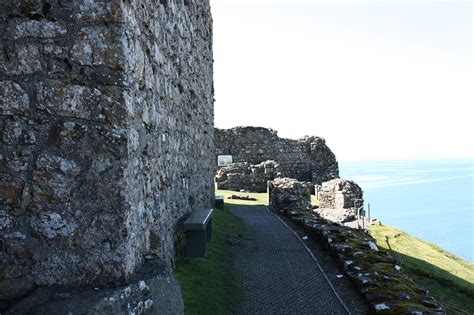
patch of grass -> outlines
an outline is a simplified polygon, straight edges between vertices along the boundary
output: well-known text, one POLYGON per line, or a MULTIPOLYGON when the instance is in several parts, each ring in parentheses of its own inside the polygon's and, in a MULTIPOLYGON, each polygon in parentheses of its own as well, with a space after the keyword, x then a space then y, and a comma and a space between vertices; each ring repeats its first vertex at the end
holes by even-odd
POLYGON ((268 195, 265 191, 265 193, 246 193, 227 190, 216 190, 216 195, 223 195, 225 200, 224 199, 225 204, 240 205, 268 205, 268 195), (242 195, 251 197, 257 199, 257 201, 251 201, 235 199, 229 199, 227 198, 233 195, 242 195))
POLYGON ((174 273, 181 284, 186 314, 229 314, 233 312, 233 308, 242 300, 242 292, 240 276, 232 266, 230 254, 230 247, 232 243, 237 241, 241 238, 245 231, 245 227, 243 221, 229 213, 230 205, 226 205, 225 210, 214 209, 213 222, 213 240, 208 245, 206 258, 190 258, 182 257, 178 259, 175 268, 174 273))
POLYGON ((320 203, 319 199, 314 195, 311 195, 311 204, 314 206, 318 206, 319 208, 320 203))
POLYGON ((443 305, 448 313, 463 314, 474 314, 474 265, 446 251, 435 245, 418 238, 410 235, 398 229, 384 225, 382 226, 370 226, 372 236, 377 239, 377 243, 379 246, 389 250, 393 256, 398 257, 404 262, 403 266, 405 271, 419 286, 429 290, 431 294, 443 305))
MULTIPOLYGON (((268 195, 265 191, 265 193, 246 193, 227 190, 216 190, 216 195, 223 195, 226 203, 230 202, 237 205, 241 204, 242 205, 268 205, 268 195), (234 199, 234 200, 230 199, 226 199, 231 196, 233 195, 243 195, 258 199, 256 200, 258 201, 250 201, 234 199)), ((311 195, 311 204, 314 205, 319 206, 319 201, 315 195, 311 195)))

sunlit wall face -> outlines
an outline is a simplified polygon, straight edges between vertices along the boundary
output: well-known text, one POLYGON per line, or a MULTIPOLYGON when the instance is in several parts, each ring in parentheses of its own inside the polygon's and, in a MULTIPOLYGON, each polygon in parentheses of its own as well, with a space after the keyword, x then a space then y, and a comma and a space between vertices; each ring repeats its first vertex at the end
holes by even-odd
POLYGON ((471 108, 474 103, 472 92, 473 81, 472 58, 472 3, 468 1, 433 2, 429 1, 274 1, 211 0, 214 22, 215 94, 215 125, 224 128, 240 125, 249 125, 271 127, 280 131, 281 136, 297 138, 307 134, 314 134, 324 137, 339 159, 473 157, 473 147, 470 136, 473 132, 471 108))

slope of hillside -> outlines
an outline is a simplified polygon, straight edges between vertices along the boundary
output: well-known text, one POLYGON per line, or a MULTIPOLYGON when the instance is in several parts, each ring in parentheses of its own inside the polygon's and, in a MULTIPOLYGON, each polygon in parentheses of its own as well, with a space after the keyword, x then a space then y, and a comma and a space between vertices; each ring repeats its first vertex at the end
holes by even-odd
POLYGON ((469 314, 474 314, 474 265, 450 253, 435 245, 416 237, 410 235, 396 228, 384 225, 380 226, 371 226, 370 229, 373 237, 377 239, 378 245, 389 250, 393 256, 399 257, 404 264, 403 267, 409 276, 420 286, 430 291, 430 293, 442 303, 448 313, 469 314))

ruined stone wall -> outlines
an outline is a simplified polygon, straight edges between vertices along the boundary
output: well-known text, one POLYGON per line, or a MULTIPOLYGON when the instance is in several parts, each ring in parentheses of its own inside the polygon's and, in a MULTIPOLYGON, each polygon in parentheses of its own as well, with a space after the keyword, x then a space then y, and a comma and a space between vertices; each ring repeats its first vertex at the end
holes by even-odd
POLYGON ((280 169, 280 165, 274 161, 265 161, 255 166, 246 162, 240 163, 234 163, 224 167, 221 167, 217 172, 215 180, 217 185, 217 189, 239 191, 243 189, 253 192, 259 192, 257 193, 267 192, 267 182, 283 176, 283 174, 280 169))
POLYGON ((0 6, 0 302, 23 295, 37 285, 73 285, 111 282, 128 278, 142 262, 144 254, 155 254, 169 265, 173 260, 176 229, 180 219, 194 209, 211 205, 213 197, 213 132, 212 25, 209 1, 163 0, 106 1, 102 0, 31 1, 2 0, 0 6))
POLYGON ((287 212, 297 208, 311 209, 311 192, 313 184, 309 182, 301 182, 295 179, 287 178, 278 178, 268 183, 268 190, 269 204, 274 211, 278 211, 287 214, 287 212))
POLYGON ((238 127, 230 129, 215 129, 215 143, 216 147, 214 164, 217 165, 217 155, 233 155, 233 163, 240 162, 247 162, 253 164, 258 164, 266 160, 274 160, 279 163, 284 173, 289 177, 305 181, 310 181, 316 184, 320 184, 325 181, 338 177, 338 164, 334 155, 325 143, 324 139, 316 137, 308 137, 298 140, 287 139, 278 137, 277 132, 273 130, 259 127, 238 127))
POLYGON ((363 205, 363 192, 359 185, 354 182, 355 181, 340 179, 335 179, 323 183, 319 194, 320 208, 338 209, 342 209, 357 208, 363 205))

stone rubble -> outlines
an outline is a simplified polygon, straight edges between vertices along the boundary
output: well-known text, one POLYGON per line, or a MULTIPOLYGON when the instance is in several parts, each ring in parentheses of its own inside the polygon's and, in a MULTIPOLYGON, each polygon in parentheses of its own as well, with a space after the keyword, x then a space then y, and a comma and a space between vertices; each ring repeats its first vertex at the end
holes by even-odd
POLYGON ((286 214, 294 208, 302 207, 311 209, 311 192, 313 184, 309 182, 301 182, 295 179, 287 178, 277 178, 268 184, 269 203, 274 210, 286 214))
POLYGON ((253 192, 267 192, 267 182, 272 180, 278 177, 282 177, 283 175, 279 164, 274 161, 268 160, 256 165, 245 162, 241 163, 234 163, 224 167, 221 167, 217 172, 215 179, 217 185, 217 189, 240 191, 244 189, 253 192))

